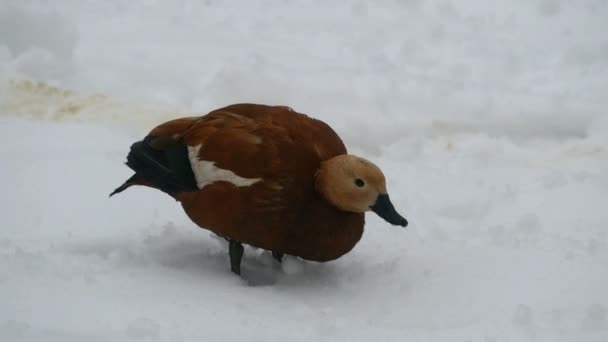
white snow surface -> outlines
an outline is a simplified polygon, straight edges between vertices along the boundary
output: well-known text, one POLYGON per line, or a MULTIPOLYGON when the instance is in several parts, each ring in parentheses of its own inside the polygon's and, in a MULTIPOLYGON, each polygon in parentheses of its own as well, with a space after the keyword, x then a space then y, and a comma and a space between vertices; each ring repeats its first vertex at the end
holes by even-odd
POLYGON ((0 0, 0 341, 598 341, 608 341, 608 65, 608 1, 521 0, 505 1, 459 0, 298 1, 290 0, 62 1, 0 0), (406 229, 393 227, 369 213, 364 237, 351 253, 333 262, 320 264, 289 257, 279 266, 267 252, 246 248, 243 280, 230 273, 226 243, 191 223, 176 202, 158 191, 137 187, 109 199, 108 194, 132 173, 123 163, 130 144, 163 120, 202 113, 237 101, 287 105, 328 122, 343 138, 351 151, 372 160, 384 170, 393 203, 411 223, 406 229))

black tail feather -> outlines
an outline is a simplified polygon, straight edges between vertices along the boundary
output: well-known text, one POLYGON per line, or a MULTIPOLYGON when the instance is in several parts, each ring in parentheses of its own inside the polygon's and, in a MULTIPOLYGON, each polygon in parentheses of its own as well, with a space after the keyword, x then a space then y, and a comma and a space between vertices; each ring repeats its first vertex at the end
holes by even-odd
POLYGON ((113 191, 110 196, 123 191, 132 185, 139 184, 145 184, 156 188, 172 196, 178 192, 198 190, 194 176, 188 157, 187 146, 180 144, 176 144, 163 150, 156 149, 150 146, 151 137, 147 137, 143 140, 133 144, 127 157, 126 165, 137 173, 130 178, 122 185, 113 191))
POLYGON ((138 183, 136 182, 138 174, 135 174, 127 180, 120 186, 113 191, 109 196, 110 197, 121 192, 125 190, 129 187, 138 183))

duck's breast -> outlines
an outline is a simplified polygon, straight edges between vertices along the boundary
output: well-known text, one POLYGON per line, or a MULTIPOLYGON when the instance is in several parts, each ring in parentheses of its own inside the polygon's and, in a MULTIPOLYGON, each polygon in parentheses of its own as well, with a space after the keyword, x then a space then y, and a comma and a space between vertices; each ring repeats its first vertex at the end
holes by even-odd
POLYGON ((181 194, 179 199, 189 217, 197 224, 212 231, 221 236, 261 248, 297 256, 308 260, 321 261, 333 260, 349 252, 360 241, 364 228, 364 215, 344 212, 329 205, 323 199, 316 196, 305 200, 286 197, 262 182, 246 188, 240 188, 225 182, 218 182, 206 187, 201 191, 181 194))

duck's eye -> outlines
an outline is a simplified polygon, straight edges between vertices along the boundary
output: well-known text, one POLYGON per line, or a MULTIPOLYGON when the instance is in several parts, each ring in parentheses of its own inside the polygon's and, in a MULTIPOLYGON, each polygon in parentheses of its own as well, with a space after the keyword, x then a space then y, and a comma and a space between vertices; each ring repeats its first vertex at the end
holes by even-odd
POLYGON ((362 179, 358 178, 356 179, 355 180, 355 185, 360 188, 361 188, 365 186, 365 182, 362 179))

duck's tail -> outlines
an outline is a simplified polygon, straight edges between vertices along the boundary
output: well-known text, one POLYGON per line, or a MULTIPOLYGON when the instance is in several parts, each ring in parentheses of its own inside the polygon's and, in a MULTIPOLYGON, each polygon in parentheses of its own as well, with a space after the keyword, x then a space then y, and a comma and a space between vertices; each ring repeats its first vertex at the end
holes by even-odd
POLYGON ((174 197, 176 193, 186 191, 193 191, 198 190, 189 162, 187 148, 185 145, 176 144, 162 149, 157 149, 150 146, 150 142, 153 138, 149 136, 144 140, 134 143, 131 147, 127 159, 126 165, 130 167, 136 173, 110 194, 112 196, 125 190, 133 185, 140 185, 152 187, 160 190, 174 197))
POLYGON ((109 196, 112 197, 112 196, 121 192, 133 185, 147 185, 143 183, 143 180, 139 179, 139 175, 136 173, 122 184, 122 185, 115 189, 109 196))

